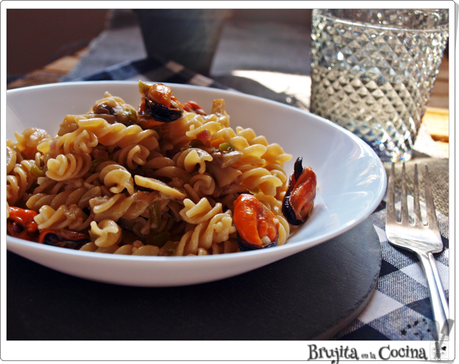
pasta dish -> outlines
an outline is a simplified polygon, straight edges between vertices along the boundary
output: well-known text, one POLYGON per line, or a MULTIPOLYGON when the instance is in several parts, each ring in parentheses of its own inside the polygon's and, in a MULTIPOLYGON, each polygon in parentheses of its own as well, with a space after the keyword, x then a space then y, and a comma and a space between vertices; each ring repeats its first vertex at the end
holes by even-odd
POLYGON ((15 133, 16 141, 7 140, 7 231, 9 235, 38 243, 85 251, 132 255, 184 256, 223 254, 282 245, 286 243, 292 226, 304 223, 312 212, 316 186, 316 176, 310 167, 301 168, 302 157, 298 157, 293 175, 286 175, 284 164, 293 158, 280 145, 268 142, 264 136, 258 136, 251 128, 231 127, 224 99, 213 100, 211 110, 207 112, 197 102, 189 101, 183 103, 174 96, 171 88, 162 84, 149 84, 139 81, 140 98, 137 108, 108 92, 85 113, 65 116, 55 137, 38 128, 27 128, 21 133, 15 133))

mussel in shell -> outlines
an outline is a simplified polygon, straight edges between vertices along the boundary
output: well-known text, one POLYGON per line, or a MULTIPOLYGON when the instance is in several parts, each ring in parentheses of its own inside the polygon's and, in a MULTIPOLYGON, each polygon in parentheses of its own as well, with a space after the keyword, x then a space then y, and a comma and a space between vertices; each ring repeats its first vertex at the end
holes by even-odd
POLYGON ((139 80, 139 90, 142 96, 142 100, 138 112, 138 124, 145 129, 150 128, 177 120, 183 116, 183 107, 176 97, 172 95, 172 90, 164 84, 158 83, 150 85, 139 80))
POLYGON ((270 209, 264 205, 254 196, 250 194, 242 194, 234 202, 234 222, 237 230, 238 242, 239 248, 244 251, 272 247, 278 244, 279 230, 280 223, 278 219, 270 209))
POLYGON ((85 234, 73 231, 62 229, 45 229, 40 232, 38 239, 38 243, 71 249, 77 250, 87 243, 91 241, 89 236, 85 234))
POLYGON ((314 206, 314 200, 316 195, 317 179, 316 175, 311 167, 302 168, 302 157, 300 156, 296 161, 294 167, 294 171, 290 177, 289 181, 289 185, 284 198, 282 208, 283 214, 289 223, 293 225, 301 225, 309 218, 314 206))
POLYGON ((145 110, 143 115, 148 115, 152 117, 157 121, 165 123, 174 121, 180 118, 183 114, 183 110, 177 109, 172 107, 168 107, 153 101, 147 99, 143 99, 144 105, 143 109, 145 110))

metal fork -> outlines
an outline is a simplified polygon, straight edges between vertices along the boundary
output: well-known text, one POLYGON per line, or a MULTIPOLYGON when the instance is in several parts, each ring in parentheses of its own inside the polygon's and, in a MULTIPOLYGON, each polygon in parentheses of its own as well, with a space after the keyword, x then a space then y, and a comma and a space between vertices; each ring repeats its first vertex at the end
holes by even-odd
POLYGON ((437 325, 436 336, 436 340, 440 340, 440 333, 442 333, 444 338, 449 336, 449 323, 447 319, 449 314, 448 306, 441 282, 433 253, 439 253, 444 249, 440 234, 432 195, 430 178, 426 164, 425 168, 424 181, 425 193, 426 215, 427 225, 423 225, 419 199, 418 173, 416 164, 414 171, 414 224, 410 224, 408 211, 405 163, 402 167, 401 196, 401 220, 399 223, 396 218, 395 199, 395 176, 394 165, 392 163, 388 186, 386 226, 386 234, 389 242, 394 245, 411 251, 417 254, 425 273, 429 289, 434 319, 437 325))

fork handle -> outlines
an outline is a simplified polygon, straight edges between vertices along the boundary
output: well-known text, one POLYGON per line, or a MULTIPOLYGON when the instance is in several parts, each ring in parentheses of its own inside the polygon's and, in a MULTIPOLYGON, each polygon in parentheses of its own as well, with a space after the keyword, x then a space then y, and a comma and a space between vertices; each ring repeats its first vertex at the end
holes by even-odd
POLYGON ((437 286, 439 290, 440 299, 442 303, 442 306, 446 316, 447 318, 449 315, 449 310, 448 305, 442 284, 440 278, 439 273, 437 267, 436 261, 432 253, 427 253, 432 269, 432 271, 435 279, 438 284, 437 286))
POLYGON ((432 253, 419 253, 418 255, 425 273, 427 280, 432 306, 434 320, 438 326, 437 327, 437 340, 443 339, 442 338, 441 334, 444 334, 443 338, 449 338, 449 323, 447 319, 449 311, 446 299, 438 271, 435 259, 432 253))

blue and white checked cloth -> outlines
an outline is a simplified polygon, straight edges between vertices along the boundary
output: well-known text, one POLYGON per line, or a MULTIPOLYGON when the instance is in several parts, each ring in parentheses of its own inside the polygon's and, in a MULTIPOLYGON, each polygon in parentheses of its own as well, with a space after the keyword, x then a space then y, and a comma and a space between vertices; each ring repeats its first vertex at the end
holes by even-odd
MULTIPOLYGON (((108 68, 103 71, 80 79, 85 81, 104 80, 133 80, 137 81, 140 79, 168 83, 176 83, 217 88, 226 89, 229 88, 207 77, 196 73, 173 61, 163 61, 158 58, 148 58, 139 60, 121 63, 108 68)), ((77 78, 71 81, 78 81, 77 78)))
MULTIPOLYGON (((353 340, 434 340, 433 329, 434 325, 427 282, 421 266, 415 254, 405 250, 393 247, 388 241, 385 232, 386 209, 384 200, 380 209, 374 212, 370 217, 379 238, 382 250, 382 262, 379 280, 375 293, 367 306, 357 319, 335 336, 336 339, 353 340)), ((449 221, 447 217, 441 214, 437 214, 444 247, 443 252, 435 256, 440 276, 447 298, 449 294, 449 221)))
MULTIPOLYGON (((415 254, 394 247, 388 243, 385 233, 385 201, 380 206, 370 217, 379 238, 382 249, 382 263, 378 285, 374 294, 364 311, 352 322, 334 337, 338 340, 434 340, 433 331, 434 325, 427 283, 420 264, 415 254)), ((81 79, 82 80, 149 80, 159 82, 179 83, 227 89, 227 87, 207 77, 195 73, 172 61, 149 58, 120 64, 110 67, 103 71, 81 79)), ((448 299, 449 295, 449 218, 441 214, 437 214, 444 246, 444 251, 436 256, 437 264, 442 282, 448 299)))

